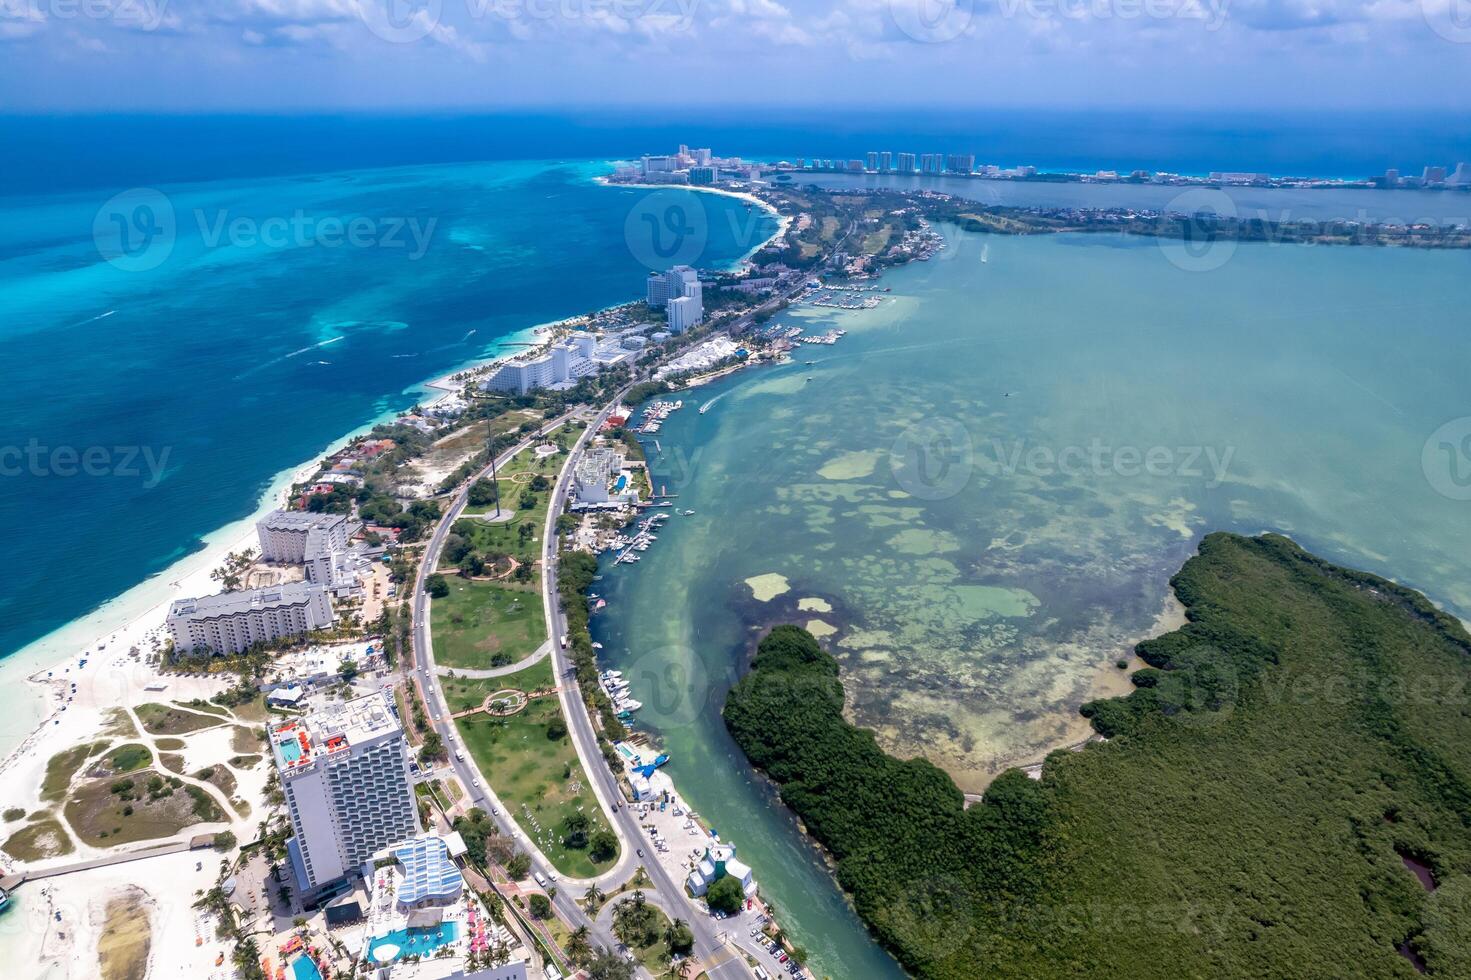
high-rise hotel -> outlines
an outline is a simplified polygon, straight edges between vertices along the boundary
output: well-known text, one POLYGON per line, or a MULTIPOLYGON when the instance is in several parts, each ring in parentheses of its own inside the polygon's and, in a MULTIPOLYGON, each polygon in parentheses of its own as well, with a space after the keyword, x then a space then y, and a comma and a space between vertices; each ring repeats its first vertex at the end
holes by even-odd
POLYGON ((295 837, 288 844, 290 860, 305 897, 323 894, 386 847, 416 836, 421 831, 409 774, 409 759, 404 732, 386 691, 326 705, 301 718, 274 726, 271 735, 273 752, 295 837))

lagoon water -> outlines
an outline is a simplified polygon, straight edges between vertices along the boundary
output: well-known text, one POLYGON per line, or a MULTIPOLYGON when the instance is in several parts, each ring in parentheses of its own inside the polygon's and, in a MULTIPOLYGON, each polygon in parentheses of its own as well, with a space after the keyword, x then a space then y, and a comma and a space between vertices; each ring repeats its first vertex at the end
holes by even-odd
MULTIPOLYGON (((1076 705, 1122 683, 1114 659, 1161 617, 1168 577, 1207 529, 1283 529, 1324 555, 1401 578, 1464 617, 1471 614, 1469 433, 1448 423, 1471 414, 1462 374, 1471 346, 1463 327, 1471 291, 1467 253, 1239 246, 1212 272, 1188 272, 1152 242, 1099 236, 995 240, 956 235, 941 257, 888 274, 885 304, 869 312, 791 311, 782 321, 851 331, 836 347, 803 347, 796 364, 740 374, 702 392, 662 430, 654 478, 695 514, 675 517, 639 565, 605 570, 595 631, 647 706, 640 716, 672 749, 671 772, 693 804, 739 847, 822 973, 841 978, 898 976, 898 969, 872 944, 791 818, 745 764, 720 725, 719 706, 760 626, 792 619, 830 630, 858 722, 873 726, 892 752, 931 757, 976 791, 1000 769, 1081 736, 1076 705)), ((628 218, 644 193, 594 186, 602 164, 487 163, 236 179, 164 186, 179 228, 165 261, 134 272, 101 261, 92 223, 113 189, 0 200, 0 410, 7 446, 150 447, 135 473, 82 478, 27 472, 8 477, 0 501, 13 573, 0 599, 0 656, 27 647, 13 664, 70 651, 91 626, 54 631, 191 553, 228 523, 249 518, 273 479, 350 431, 418 400, 422 381, 507 347, 533 325, 637 295, 646 252, 628 243, 628 218), (296 213, 438 222, 426 251, 207 244, 217 216, 265 218, 296 213)), ((728 263, 760 237, 740 204, 707 197, 708 239, 697 264, 728 263)), ((157 580, 93 616, 114 622, 163 587, 157 580)), ((8 710, 0 738, 23 737, 31 722, 8 710)))
POLYGON ((819 860, 799 847, 791 819, 751 773, 723 728, 718 711, 761 627, 786 620, 815 626, 842 664, 851 716, 898 756, 925 756, 950 771, 964 790, 978 793, 1003 767, 1030 762, 1087 734, 1077 706, 1127 684, 1115 661, 1167 620, 1168 579, 1208 530, 1282 530, 1323 556, 1401 579, 1463 617, 1471 616, 1471 409, 1463 372, 1471 353, 1464 315, 1471 297, 1467 254, 1383 249, 1239 246, 1211 271, 1189 271, 1153 242, 1107 236, 994 238, 952 231, 940 257, 886 274, 884 304, 868 312, 798 309, 777 318, 816 331, 839 325, 850 332, 834 346, 802 346, 791 365, 750 370, 693 395, 660 431, 653 480, 677 496, 678 514, 638 565, 607 568, 598 590, 609 602, 594 630, 674 757, 669 770, 695 807, 733 840, 825 972, 837 978, 884 975, 878 953, 847 941, 851 913, 836 905, 819 860))

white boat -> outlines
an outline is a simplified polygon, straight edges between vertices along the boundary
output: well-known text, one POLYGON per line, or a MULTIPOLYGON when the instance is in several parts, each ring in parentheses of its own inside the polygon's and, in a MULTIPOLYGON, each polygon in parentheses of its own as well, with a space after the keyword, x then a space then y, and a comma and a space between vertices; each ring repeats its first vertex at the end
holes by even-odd
POLYGON ((642 703, 634 699, 628 698, 615 700, 615 708, 620 711, 638 711, 643 707, 642 703))

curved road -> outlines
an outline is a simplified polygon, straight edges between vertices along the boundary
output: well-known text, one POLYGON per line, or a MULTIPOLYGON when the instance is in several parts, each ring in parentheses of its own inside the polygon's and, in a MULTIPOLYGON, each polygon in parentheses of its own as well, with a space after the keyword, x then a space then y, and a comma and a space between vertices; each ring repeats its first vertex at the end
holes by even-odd
MULTIPOLYGON (((554 871, 536 846, 514 821, 508 817, 468 752, 462 762, 453 754, 462 748, 439 684, 433 659, 427 586, 427 579, 436 565, 452 526, 466 505, 470 486, 490 469, 489 464, 456 493, 428 543, 416 577, 412 602, 414 665, 434 730, 438 732, 449 751, 449 763, 464 787, 472 804, 489 814, 501 832, 520 843, 532 857, 534 868, 544 874, 554 871)), ((573 926, 587 925, 595 942, 616 949, 617 941, 611 932, 591 920, 576 902, 568 889, 558 888, 553 904, 573 926)), ((503 453, 495 462, 502 467, 516 454, 568 421, 574 413, 570 412, 547 424, 503 453)))

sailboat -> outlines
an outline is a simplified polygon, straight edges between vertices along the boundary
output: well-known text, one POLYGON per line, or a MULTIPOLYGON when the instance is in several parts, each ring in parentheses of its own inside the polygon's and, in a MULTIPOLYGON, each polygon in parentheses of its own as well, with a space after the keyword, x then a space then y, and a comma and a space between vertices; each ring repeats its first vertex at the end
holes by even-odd
POLYGON ((988 262, 989 243, 983 244, 983 249, 981 257, 981 261, 983 264, 988 262))

